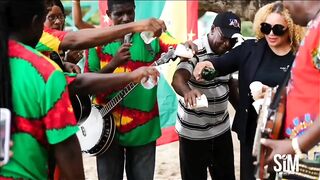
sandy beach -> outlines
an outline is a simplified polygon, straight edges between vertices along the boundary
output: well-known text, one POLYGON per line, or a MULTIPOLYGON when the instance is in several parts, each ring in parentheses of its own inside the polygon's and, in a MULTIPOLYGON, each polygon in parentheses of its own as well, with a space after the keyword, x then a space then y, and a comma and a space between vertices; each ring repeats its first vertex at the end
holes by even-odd
MULTIPOLYGON (((178 153, 179 146, 179 142, 175 142, 165 145, 157 146, 156 155, 156 164, 154 180, 180 180, 181 178, 180 174, 179 157, 179 151, 178 153)), ((97 180, 96 159, 95 157, 89 157, 85 155, 83 156, 86 179, 91 180, 97 180)), ((234 148, 235 164, 236 179, 239 179, 239 153, 240 151, 239 146, 239 142, 234 132, 232 132, 234 148)), ((234 110, 231 108, 229 108, 230 118, 233 119, 234 115, 234 110)), ((208 179, 212 179, 209 176, 208 179)), ((124 174, 124 179, 126 179, 125 176, 124 174)))

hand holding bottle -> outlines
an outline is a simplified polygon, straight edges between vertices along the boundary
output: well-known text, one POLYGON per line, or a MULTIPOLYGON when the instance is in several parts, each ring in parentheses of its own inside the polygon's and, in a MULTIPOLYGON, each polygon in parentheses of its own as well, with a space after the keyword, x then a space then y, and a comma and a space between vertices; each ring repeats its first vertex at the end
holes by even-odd
POLYGON ((213 64, 209 61, 203 61, 198 63, 197 63, 195 68, 193 72, 193 74, 196 80, 203 80, 202 73, 202 72, 205 67, 214 68, 213 64))

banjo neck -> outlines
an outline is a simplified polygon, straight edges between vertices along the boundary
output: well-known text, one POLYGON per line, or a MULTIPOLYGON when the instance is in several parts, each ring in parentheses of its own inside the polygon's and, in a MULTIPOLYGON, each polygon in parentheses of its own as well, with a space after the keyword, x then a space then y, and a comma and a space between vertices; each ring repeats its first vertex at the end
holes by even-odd
POLYGON ((128 85, 115 96, 105 105, 100 110, 100 112, 103 118, 117 105, 121 102, 123 98, 127 96, 138 84, 139 83, 129 83, 128 85))
MULTIPOLYGON (((105 118, 107 114, 127 96, 139 83, 135 83, 131 82, 105 105, 100 109, 100 112, 103 118, 105 118)), ((176 59, 175 50, 174 51, 173 47, 169 47, 169 48, 168 52, 163 54, 160 58, 151 64, 150 66, 155 66, 160 65, 166 63, 171 59, 175 60, 176 59)))

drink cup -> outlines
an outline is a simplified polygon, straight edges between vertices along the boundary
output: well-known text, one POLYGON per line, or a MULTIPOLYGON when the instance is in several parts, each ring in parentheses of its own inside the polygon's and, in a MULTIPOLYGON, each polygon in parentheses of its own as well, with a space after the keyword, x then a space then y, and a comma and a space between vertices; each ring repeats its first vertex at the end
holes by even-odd
POLYGON ((155 39, 154 34, 153 32, 149 31, 143 31, 145 32, 141 32, 140 35, 143 40, 146 44, 149 44, 155 39))
POLYGON ((191 49, 186 47, 187 46, 181 45, 183 44, 178 44, 175 50, 175 55, 181 57, 187 58, 189 59, 193 57, 194 55, 191 49))
POLYGON ((207 98, 203 93, 201 96, 196 99, 196 106, 191 106, 190 109, 195 109, 204 107, 208 107, 208 102, 207 98))
POLYGON ((258 81, 256 81, 252 82, 249 86, 249 88, 250 88, 253 99, 256 100, 262 93, 263 85, 262 83, 258 81))
POLYGON ((149 79, 143 78, 141 81, 141 85, 146 89, 151 89, 158 83, 156 82, 150 77, 147 78, 149 79))

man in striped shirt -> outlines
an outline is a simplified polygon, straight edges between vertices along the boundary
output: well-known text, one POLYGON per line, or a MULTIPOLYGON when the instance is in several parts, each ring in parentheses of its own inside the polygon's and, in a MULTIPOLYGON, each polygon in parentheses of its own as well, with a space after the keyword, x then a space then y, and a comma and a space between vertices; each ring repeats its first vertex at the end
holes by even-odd
MULTIPOLYGON (((217 77, 210 81, 197 81, 192 75, 193 70, 197 62, 207 59, 211 56, 219 56, 230 50, 235 45, 236 40, 232 38, 233 34, 240 33, 240 18, 231 12, 225 12, 217 15, 213 23, 211 30, 206 36, 194 41, 199 50, 197 56, 188 61, 184 61, 180 63, 174 75, 172 84, 175 90, 184 100, 179 100, 179 107, 177 116, 176 129, 179 135, 179 139, 180 145, 179 149, 181 174, 183 180, 190 180, 196 178, 200 180, 207 180, 207 168, 209 168, 210 174, 215 179, 226 179, 230 180, 235 179, 234 172, 234 168, 233 147, 230 126, 229 115, 227 110, 229 93, 229 85, 231 81, 231 75, 217 77), (208 108, 189 108, 194 106, 197 98, 201 96, 201 94, 205 94, 208 100, 208 108)), ((232 86, 230 89, 234 90, 230 92, 237 94, 236 87, 232 86)))

